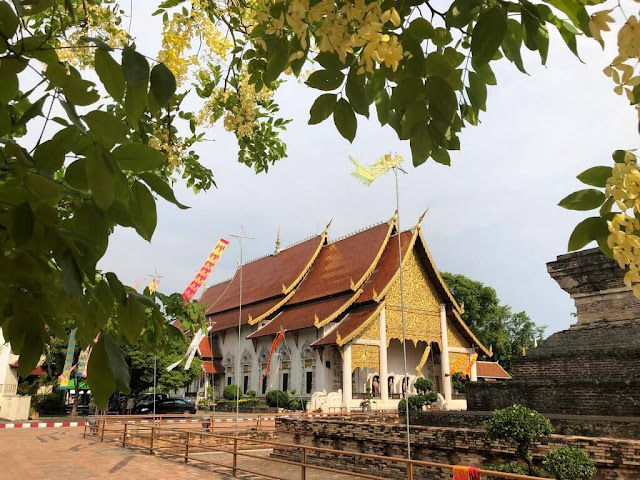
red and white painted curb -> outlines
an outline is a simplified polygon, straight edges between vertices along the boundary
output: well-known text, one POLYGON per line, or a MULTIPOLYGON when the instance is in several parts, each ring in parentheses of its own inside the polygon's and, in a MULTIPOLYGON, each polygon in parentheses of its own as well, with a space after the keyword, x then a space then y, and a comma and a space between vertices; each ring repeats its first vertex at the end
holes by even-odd
POLYGON ((60 428, 79 427, 83 427, 88 423, 84 421, 78 422, 29 422, 4 423, 0 424, 0 429, 7 429, 30 428, 60 428))

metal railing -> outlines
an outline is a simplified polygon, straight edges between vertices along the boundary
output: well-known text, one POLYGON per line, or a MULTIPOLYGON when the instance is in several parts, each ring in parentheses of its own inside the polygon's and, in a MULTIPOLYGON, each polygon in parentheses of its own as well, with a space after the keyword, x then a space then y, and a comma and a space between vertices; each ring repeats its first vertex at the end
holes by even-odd
MULTIPOLYGON (((99 438, 101 442, 107 441, 113 442, 124 448, 137 448, 152 454, 166 455, 181 458, 186 464, 192 461, 232 470, 234 478, 240 472, 278 480, 283 480, 287 478, 254 471, 238 463, 238 458, 242 457, 300 468, 301 480, 306 480, 308 470, 315 470, 372 480, 389 480, 389 478, 366 473, 329 467, 313 463, 313 455, 326 458, 335 457, 350 457, 354 460, 367 460, 399 467, 404 470, 405 480, 413 480, 415 472, 419 469, 436 469, 452 471, 456 465, 420 460, 410 460, 405 458, 361 453, 260 439, 203 432, 190 431, 162 426, 134 425, 124 422, 115 422, 108 424, 106 420, 99 419, 96 424, 89 426, 89 435, 99 438), (231 465, 193 456, 205 452, 222 452, 233 456, 231 465), (254 452, 260 448, 265 449, 298 451, 297 455, 292 455, 287 459, 270 456, 260 456, 254 452), (218 441, 219 445, 208 445, 204 443, 208 440, 218 441), (143 439, 143 443, 137 443, 132 439, 143 439), (256 448, 239 448, 243 446, 252 445, 256 448)), ((538 480, 543 477, 538 477, 493 471, 479 468, 478 472, 481 476, 517 480, 538 480)), ((88 432, 85 426, 85 438, 88 432)))
POLYGON ((12 396, 16 395, 17 391, 17 384, 0 384, 0 396, 12 396))

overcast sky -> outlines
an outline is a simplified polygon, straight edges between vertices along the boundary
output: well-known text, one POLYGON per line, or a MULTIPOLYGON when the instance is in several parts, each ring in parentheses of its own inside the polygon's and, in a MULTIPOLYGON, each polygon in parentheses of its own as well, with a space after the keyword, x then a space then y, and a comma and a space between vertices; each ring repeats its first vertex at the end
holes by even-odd
MULTIPOLYGON (((561 198, 582 186, 574 176, 595 164, 610 164, 611 151, 637 145, 636 115, 625 99, 612 93, 613 83, 601 73, 614 54, 602 51, 595 42, 580 41, 582 63, 574 57, 557 35, 552 35, 547 68, 541 67, 537 55, 524 54, 528 77, 504 60, 495 67, 499 86, 489 88, 488 112, 482 116, 480 126, 466 128, 461 135, 462 150, 452 154, 452 168, 430 162, 416 169, 412 168, 408 142, 400 142, 389 127, 379 127, 373 108, 371 122, 358 115, 357 139, 351 145, 339 135, 331 119, 318 126, 307 126, 308 110, 319 93, 291 80, 277 95, 283 117, 294 119, 283 137, 288 146, 288 157, 260 176, 237 162, 235 138, 218 128, 207 134, 213 141, 198 146, 202 162, 213 170, 218 188, 196 195, 179 185, 177 198, 193 208, 182 211, 160 199, 158 203, 158 226, 150 244, 130 229, 117 229, 101 268, 117 272, 130 285, 158 270, 161 277, 160 289, 165 292, 183 291, 220 237, 239 232, 241 224, 253 239, 245 243, 245 260, 273 252, 278 224, 285 246, 317 233, 333 218, 332 239, 392 217, 395 207, 393 175, 386 176, 367 188, 349 175, 353 168, 349 155, 369 164, 389 150, 406 157, 407 175, 401 178, 401 227, 413 227, 422 211, 430 208, 422 227, 439 270, 463 274, 495 288, 501 301, 517 311, 525 310, 537 324, 548 326, 547 333, 567 328, 573 321, 573 303, 548 275, 545 264, 565 252, 570 231, 586 214, 566 211, 556 206, 561 198)), ((143 8, 135 12, 132 32, 137 38, 140 51, 156 52, 160 19, 151 20, 143 8)), ((237 242, 232 242, 207 283, 212 284, 231 277, 241 253, 237 242)))

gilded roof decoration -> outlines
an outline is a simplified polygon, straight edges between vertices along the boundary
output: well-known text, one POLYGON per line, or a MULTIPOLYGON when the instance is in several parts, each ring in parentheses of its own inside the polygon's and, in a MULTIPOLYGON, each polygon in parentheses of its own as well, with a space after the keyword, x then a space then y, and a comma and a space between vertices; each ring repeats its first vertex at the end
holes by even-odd
POLYGON ((377 346, 355 344, 351 346, 351 362, 352 372, 359 368, 363 369, 366 368, 372 369, 376 371, 380 371, 380 362, 379 347, 377 346))

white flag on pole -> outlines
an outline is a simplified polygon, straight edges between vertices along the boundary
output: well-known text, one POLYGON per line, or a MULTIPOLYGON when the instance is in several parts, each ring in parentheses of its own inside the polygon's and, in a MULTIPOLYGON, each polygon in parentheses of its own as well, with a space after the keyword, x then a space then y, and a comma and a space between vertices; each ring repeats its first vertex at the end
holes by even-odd
POLYGON ((194 336, 190 344, 183 357, 182 357, 177 361, 167 367, 167 371, 170 371, 177 367, 186 357, 187 361, 185 365, 185 371, 189 368, 195 355, 198 346, 210 329, 212 327, 208 327, 206 332, 199 330, 194 336))

